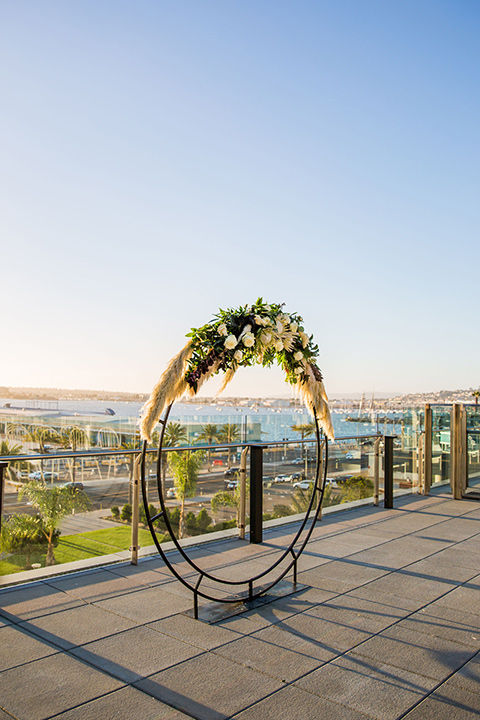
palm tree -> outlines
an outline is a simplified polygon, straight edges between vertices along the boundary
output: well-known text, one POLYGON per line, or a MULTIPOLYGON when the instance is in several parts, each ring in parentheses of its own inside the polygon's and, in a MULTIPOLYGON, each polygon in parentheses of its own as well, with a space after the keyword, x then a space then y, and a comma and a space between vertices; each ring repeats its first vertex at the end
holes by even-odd
POLYGON ((185 498, 192 497, 196 494, 196 488, 198 472, 204 457, 203 451, 181 451, 169 453, 168 462, 174 478, 175 493, 180 500, 179 539, 183 538, 185 531, 185 498))
MULTIPOLYGON (((163 447, 175 447, 187 444, 188 440, 188 436, 186 428, 178 422, 170 422, 166 425, 163 441, 163 447)), ((162 454, 162 468, 163 486, 165 486, 166 473, 167 467, 167 453, 162 454)))
POLYGON ((26 514, 15 514, 10 517, 2 524, 0 536, 0 550, 4 552, 19 552, 25 554, 25 570, 31 569, 31 554, 37 549, 42 537, 41 523, 40 518, 26 514))
MULTIPOLYGON (((70 449, 76 453, 78 448, 86 449, 88 446, 88 435, 82 428, 75 426, 63 428, 59 436, 59 442, 63 448, 70 449)), ((75 475, 76 471, 75 462, 75 457, 67 462, 70 472, 72 482, 75 482, 75 475)))
POLYGON ((90 508, 90 501, 84 492, 71 487, 58 487, 48 488, 38 481, 31 481, 22 488, 19 494, 20 499, 25 495, 37 510, 42 524, 42 531, 48 544, 45 566, 50 566, 55 564, 54 548, 53 543, 56 532, 63 518, 74 510, 85 511, 90 508))
POLYGON ((472 392, 472 396, 475 397, 475 404, 477 407, 478 403, 478 400, 480 396, 480 390, 475 390, 477 391, 472 392))
MULTIPOLYGON (((9 461, 5 473, 5 478, 11 481, 17 481, 18 479, 17 472, 23 470, 30 469, 30 464, 26 461, 9 461)), ((13 445, 4 440, 0 442, 0 456, 17 456, 23 453, 22 445, 19 444, 13 445)))
MULTIPOLYGON (((201 429, 201 431, 198 436, 198 440, 203 442, 208 445, 211 445, 218 441, 219 432, 216 424, 205 424, 201 429)), ((211 457, 211 451, 210 448, 207 452, 207 463, 208 469, 211 469, 211 465, 210 461, 211 457)))
MULTIPOLYGON (((218 436, 219 441, 222 443, 233 443, 239 440, 240 434, 240 428, 238 424, 234 424, 226 423, 221 426, 218 436)), ((230 470, 231 464, 231 456, 232 448, 228 448, 227 466, 230 470)))
MULTIPOLYGON (((45 447, 47 442, 60 442, 60 436, 53 428, 41 425, 39 426, 31 426, 25 438, 30 442, 37 443, 41 455, 46 454, 46 449, 45 447)), ((40 462, 41 467, 40 469, 43 481, 44 479, 44 461, 43 458, 40 462)))
POLYGON ((299 423, 292 426, 291 427, 292 430, 300 434, 302 442, 301 451, 302 457, 305 457, 305 478, 307 478, 308 470, 308 452, 306 452, 305 447, 303 443, 304 439, 313 435, 316 430, 316 423, 312 421, 307 423, 299 423))

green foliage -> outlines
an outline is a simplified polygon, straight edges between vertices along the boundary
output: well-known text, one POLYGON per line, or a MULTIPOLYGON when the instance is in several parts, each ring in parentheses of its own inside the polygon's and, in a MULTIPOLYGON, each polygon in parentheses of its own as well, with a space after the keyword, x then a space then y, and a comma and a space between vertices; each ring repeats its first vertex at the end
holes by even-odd
POLYGON ((199 513, 197 517, 197 527, 201 532, 205 532, 212 522, 212 519, 205 508, 202 508, 199 513))
POLYGON ((180 509, 179 507, 175 507, 174 509, 169 512, 169 518, 170 522, 174 527, 178 527, 180 520, 180 509))
POLYGON ((372 480, 364 476, 358 475, 360 476, 353 476, 344 483, 342 489, 342 497, 341 501, 342 503, 355 501, 359 499, 368 498, 372 496, 374 492, 374 484, 372 480))
POLYGON ((112 506, 111 509, 111 513, 114 518, 114 519, 118 520, 120 516, 120 511, 118 506, 112 506))
POLYGON ((130 503, 126 503, 123 507, 120 516, 122 520, 127 522, 130 523, 132 518, 132 507, 130 503))
POLYGON ((288 516, 294 514, 294 511, 292 507, 282 504, 275 504, 273 508, 272 518, 279 518, 288 516))

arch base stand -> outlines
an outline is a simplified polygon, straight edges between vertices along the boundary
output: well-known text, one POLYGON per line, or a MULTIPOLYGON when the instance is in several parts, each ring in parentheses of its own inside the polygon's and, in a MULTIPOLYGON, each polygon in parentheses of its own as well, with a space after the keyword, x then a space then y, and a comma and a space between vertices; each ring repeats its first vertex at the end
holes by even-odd
POLYGON ((292 595, 309 588, 309 586, 302 584, 284 580, 278 582, 275 586, 269 588, 264 595, 256 595, 251 601, 248 597, 248 592, 238 594, 238 602, 234 602, 236 596, 229 597, 227 603, 219 602, 214 602, 201 606, 196 605, 190 610, 186 611, 182 614, 209 624, 213 624, 237 615, 270 603, 280 598, 292 595))

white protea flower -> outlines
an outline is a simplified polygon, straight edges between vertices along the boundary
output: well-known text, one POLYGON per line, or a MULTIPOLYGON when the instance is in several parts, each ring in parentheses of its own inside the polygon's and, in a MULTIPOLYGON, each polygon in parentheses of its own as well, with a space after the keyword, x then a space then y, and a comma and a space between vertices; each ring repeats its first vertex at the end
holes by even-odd
POLYGON ((296 333, 298 329, 298 323, 296 322, 294 322, 290 324, 290 328, 291 332, 296 333))
POLYGON ((271 333, 267 331, 262 331, 260 335, 260 340, 261 344, 266 345, 267 345, 271 342, 272 338, 272 333, 271 333))
POLYGON ((245 347, 252 347, 255 343, 255 336, 250 332, 247 333, 242 336, 242 342, 245 347))
POLYGON ((218 334, 222 336, 226 336, 228 335, 228 331, 226 326, 225 323, 223 323, 219 325, 217 329, 218 334))
POLYGON ((277 316, 276 322, 276 326, 278 333, 282 333, 284 329, 284 327, 282 322, 277 316))
POLYGON ((235 348, 238 343, 238 341, 234 334, 230 334, 226 339, 224 343, 225 348, 229 350, 235 348))
POLYGON ((275 342, 275 349, 278 353, 279 352, 284 349, 284 345, 282 339, 281 341, 280 339, 275 342))
POLYGON ((307 334, 305 332, 301 331, 299 333, 300 339, 301 337, 302 344, 304 348, 307 347, 307 346, 309 342, 309 338, 307 334))
POLYGON ((241 361, 243 358, 243 352, 240 350, 236 350, 234 354, 234 357, 237 362, 241 362, 241 361))

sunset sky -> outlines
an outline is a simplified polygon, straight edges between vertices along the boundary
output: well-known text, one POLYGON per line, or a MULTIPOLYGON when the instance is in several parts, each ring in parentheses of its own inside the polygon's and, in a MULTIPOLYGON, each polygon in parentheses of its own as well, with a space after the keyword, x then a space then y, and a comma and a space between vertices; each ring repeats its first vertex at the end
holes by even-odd
MULTIPOLYGON (((0 206, 2 315, 0 385, 149 391, 170 358, 184 345, 186 332, 210 320, 219 307, 237 307, 262 296, 300 314, 321 348, 320 362, 328 392, 403 392, 479 386, 480 191, 480 4, 472 0, 215 0, 0 0, 0 54, 2 110, 0 114, 0 206)), ((289 392, 280 374, 257 369, 241 373, 229 394, 268 395, 289 392)))

